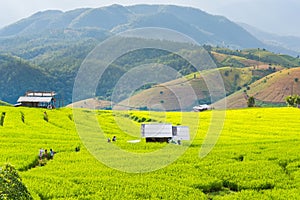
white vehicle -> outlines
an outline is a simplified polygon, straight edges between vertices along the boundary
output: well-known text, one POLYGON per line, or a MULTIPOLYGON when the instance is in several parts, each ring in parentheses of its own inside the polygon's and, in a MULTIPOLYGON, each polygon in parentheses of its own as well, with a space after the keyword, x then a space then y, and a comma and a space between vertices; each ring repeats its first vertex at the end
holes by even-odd
POLYGON ((210 108, 210 106, 206 104, 201 104, 203 105, 194 106, 193 109, 195 112, 199 112, 207 110, 211 109, 210 108))

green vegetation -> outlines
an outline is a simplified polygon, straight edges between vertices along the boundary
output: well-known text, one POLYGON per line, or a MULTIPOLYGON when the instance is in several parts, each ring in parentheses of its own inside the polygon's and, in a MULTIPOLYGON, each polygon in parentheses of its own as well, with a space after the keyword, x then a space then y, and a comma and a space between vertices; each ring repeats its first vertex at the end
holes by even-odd
POLYGON ((57 85, 55 82, 43 69, 33 65, 30 62, 15 56, 5 55, 0 55, 0 89, 1 91, 0 95, 0 99, 10 103, 15 104, 19 96, 24 95, 27 90, 39 90, 41 87, 44 90, 50 90, 54 89, 57 85))
POLYGON ((255 107, 255 98, 252 96, 248 98, 247 103, 248 107, 255 107))
MULTIPOLYGON (((95 46, 98 41, 82 41, 76 42, 72 40, 64 43, 55 48, 51 46, 35 53, 33 57, 27 55, 23 55, 23 49, 33 48, 35 47, 25 47, 13 53, 20 57, 0 54, 0 80, 1 90, 0 99, 3 99, 11 103, 15 103, 19 96, 23 95, 28 90, 46 90, 55 91, 59 94, 59 98, 64 98, 66 104, 70 104, 72 97, 72 90, 74 85, 74 81, 78 70, 85 58, 95 46)), ((182 75, 186 75, 197 70, 181 57, 173 53, 162 50, 149 49, 145 48, 128 53, 119 58, 108 67, 104 73, 97 89, 96 94, 101 100, 110 99, 114 87, 122 75, 134 67, 151 63, 160 64, 171 67, 182 75)), ((170 46, 179 44, 170 42, 168 44, 170 46)), ((139 39, 147 46, 147 41, 139 39)), ((39 41, 38 45, 44 46, 43 42, 39 41)), ((131 41, 122 41, 126 45, 131 41)), ((208 69, 204 66, 201 66, 202 69, 208 69)), ((191 54, 192 52, 187 52, 191 54)))
POLYGON ((276 107, 286 107, 286 103, 282 102, 269 102, 263 101, 256 99, 255 100, 255 106, 258 107, 265 107, 269 108, 276 107))
POLYGON ((29 200, 33 199, 28 191, 26 187, 22 182, 22 180, 14 167, 8 164, 7 164, 1 168, 0 169, 0 199, 20 199, 29 200))
POLYGON ((300 96, 298 95, 290 95, 285 98, 285 99, 288 106, 294 107, 298 107, 300 104, 300 96))
POLYGON ((277 54, 270 52, 265 49, 252 49, 238 50, 234 50, 223 48, 213 48, 213 51, 227 55, 232 55, 227 57, 223 61, 219 62, 219 65, 228 65, 233 62, 233 66, 243 67, 247 66, 246 62, 242 62, 246 59, 254 61, 258 62, 255 64, 259 64, 259 62, 270 64, 279 65, 284 66, 289 68, 292 67, 297 67, 300 65, 300 61, 299 58, 295 58, 291 56, 285 55, 277 54))
MULTIPOLYGON (((0 80, 1 90, 0 99, 10 103, 14 104, 19 96, 24 94, 28 90, 52 90, 58 92, 58 99, 64 99, 65 105, 71 103, 72 99, 72 90, 77 72, 81 64, 94 46, 108 36, 96 38, 90 36, 82 37, 78 37, 60 32, 56 32, 58 33, 42 38, 38 35, 34 42, 27 43, 27 37, 21 37, 13 41, 9 39, 0 47, 0 80), (63 43, 58 39, 61 35, 64 35, 63 43), (32 79, 33 75, 36 78, 32 79)), ((184 59, 173 53, 156 49, 146 48, 130 52, 120 57, 111 64, 104 73, 96 92, 96 96, 102 100, 110 100, 113 89, 118 80, 127 72, 137 66, 154 63, 169 66, 179 72, 179 77, 193 73, 197 70, 184 59)), ((274 54, 265 50, 256 49, 246 50, 235 50, 205 46, 212 58, 216 63, 218 67, 244 68, 252 66, 263 65, 270 65, 270 68, 264 69, 257 68, 252 70, 252 79, 249 83, 274 72, 279 68, 286 67, 295 67, 300 65, 300 59, 282 55, 274 54)), ((164 45, 182 47, 181 53, 193 57, 195 52, 187 50, 185 45, 172 42, 164 41, 164 45)), ((229 84, 237 86, 230 89, 227 94, 231 94, 235 91, 243 87, 243 85, 236 85, 239 81, 237 77, 229 80, 236 81, 229 84)), ((214 66, 205 66, 203 63, 198 66, 201 70, 211 69, 214 66)), ((150 41, 139 39, 141 44, 147 45, 150 41)), ((146 85, 142 90, 149 88, 150 85, 146 85)), ((124 45, 131 41, 123 41, 124 45)), ((119 96, 127 96, 125 94, 119 96)))
MULTIPOLYGON (((191 145, 175 162, 159 170, 147 173, 126 173, 111 168, 101 163, 91 155, 82 143, 76 131, 71 109, 47 110, 48 122, 44 120, 44 110, 40 109, 1 107, 1 113, 6 112, 5 123, 0 128, 0 164, 10 163, 15 166, 32 196, 37 199, 191 199, 299 199, 300 193, 300 176, 299 137, 300 130, 298 125, 300 118, 300 110, 295 108, 280 108, 228 110, 223 130, 217 144, 207 157, 200 159, 199 152, 211 120, 211 111, 200 113, 185 113, 171 112, 167 113, 132 111, 96 111, 96 117, 104 133, 104 139, 117 135, 117 142, 108 144, 117 146, 129 152, 143 153, 157 151, 168 144, 148 144, 142 139, 140 143, 132 144, 126 141, 139 138, 141 122, 150 121, 186 125, 190 127, 193 140, 191 145), (57 153, 43 166, 31 165, 37 158, 40 148, 54 149, 57 153), (22 122, 21 111, 26 121, 22 122)), ((76 110, 85 121, 83 125, 86 130, 97 131, 90 129, 92 118, 85 117, 94 110, 76 110)), ((98 144, 94 148, 100 148, 108 145, 107 140, 102 140, 99 132, 98 144)), ((187 143, 183 142, 182 146, 174 146, 174 150, 187 147, 187 143)))
POLYGON ((0 106, 9 106, 12 105, 8 103, 0 100, 0 106))
MULTIPOLYGON (((57 92, 66 105, 72 102, 72 91, 75 78, 79 68, 88 54, 99 44, 116 33, 147 25, 171 29, 189 36, 200 44, 209 43, 219 45, 231 47, 247 48, 251 46, 262 46, 263 44, 239 26, 219 16, 213 16, 196 9, 171 6, 144 5, 125 7, 117 5, 96 9, 78 9, 66 12, 56 11, 45 11, 37 13, 19 22, 3 28, 0 32, 0 88, 1 92, 0 99, 12 104, 16 103, 17 98, 28 90, 52 90, 57 92), (222 26, 219 25, 222 20, 222 26)), ((115 60, 105 72, 94 97, 98 97, 102 100, 109 100, 117 80, 124 74, 136 66, 152 63, 166 65, 179 72, 178 77, 190 74, 196 71, 190 63, 173 53, 164 51, 160 49, 150 49, 149 41, 138 38, 130 38, 148 48, 140 49, 126 54, 115 60)), ((285 55, 274 54, 264 49, 257 49, 235 50, 204 45, 205 48, 219 67, 243 68, 252 66, 269 65, 273 69, 278 66, 290 68, 300 66, 300 59, 285 55)), ((182 53, 196 58, 194 52, 186 49, 185 45, 165 40, 156 40, 161 46, 180 47, 182 53)), ((200 63, 198 69, 210 69, 214 66, 204 66, 208 63, 200 63)), ((120 45, 125 47, 131 44, 131 40, 126 38, 120 45)), ((257 80, 262 75, 253 74, 253 80, 257 80)), ((243 87, 239 84, 235 89, 243 87)), ((263 69, 264 73, 270 73, 263 69)), ((207 99, 199 99, 203 101, 207 99)))

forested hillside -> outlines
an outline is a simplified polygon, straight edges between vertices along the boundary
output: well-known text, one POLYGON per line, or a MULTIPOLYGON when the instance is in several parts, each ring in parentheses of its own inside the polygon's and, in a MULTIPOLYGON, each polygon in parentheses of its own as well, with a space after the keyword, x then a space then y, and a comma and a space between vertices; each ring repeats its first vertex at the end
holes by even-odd
MULTIPOLYGON (((72 91, 75 78, 78 70, 85 57, 94 46, 92 42, 86 42, 81 45, 70 44, 73 48, 60 48, 44 54, 37 53, 39 59, 39 63, 34 59, 25 60, 16 56, 2 55, 0 58, 0 68, 1 72, 0 76, 2 93, 0 99, 10 103, 14 104, 19 96, 24 94, 28 90, 52 90, 57 92, 59 98, 64 98, 64 105, 71 103, 72 99, 72 91)), ((172 67, 175 70, 183 77, 190 74, 196 72, 196 68, 187 61, 176 54, 162 50, 152 49, 142 49, 136 51, 130 52, 115 60, 106 70, 100 82, 95 95, 100 99, 105 100, 110 100, 113 89, 118 80, 128 71, 137 66, 148 64, 160 64, 172 67)), ((263 50, 257 49, 237 51, 221 48, 213 48, 209 46, 205 46, 218 67, 230 67, 234 68, 257 67, 248 79, 254 81, 264 76, 274 72, 283 67, 295 67, 299 65, 299 59, 284 55, 279 55, 263 50), (267 66, 260 68, 256 66, 267 66)), ((235 84, 240 76, 228 79, 227 71, 224 77, 225 84, 234 85, 227 89, 229 95, 238 89, 252 82, 246 82, 237 85, 235 84)), ((197 67, 203 71, 214 67, 202 65, 197 67)), ((158 83, 148 84, 140 89, 148 89, 158 83)), ((193 52, 185 50, 183 45, 182 52, 193 56, 193 52)), ((169 43, 169 45, 179 45, 175 43, 169 43)), ((171 76, 168 80, 166 76, 167 81, 172 81, 171 76)), ((29 55, 28 51, 23 53, 25 54, 29 55)), ((140 40, 141 43, 146 41, 140 40)))
POLYGON ((20 58, 6 55, 0 55, 0 99, 6 101, 10 103, 16 103, 17 95, 24 95, 25 91, 24 90, 25 88, 29 90, 37 90, 40 88, 45 88, 45 90, 50 90, 55 87, 55 82, 43 69, 39 68, 20 58))
MULTIPOLYGON (((204 47, 212 57, 218 67, 227 67, 240 68, 261 65, 289 67, 299 67, 299 59, 284 55, 272 53, 263 48, 262 43, 236 24, 221 16, 214 16, 197 9, 174 6, 154 6, 141 5, 125 7, 117 5, 94 9, 85 8, 65 12, 59 11, 46 11, 37 13, 16 23, 6 27, 0 30, 0 49, 1 59, 0 68, 1 94, 0 99, 7 102, 14 104, 20 95, 24 94, 28 90, 55 90, 59 98, 64 99, 64 105, 72 103, 72 91, 75 78, 79 68, 86 57, 99 43, 121 31, 150 26, 169 28, 189 36, 201 44, 206 44, 204 47), (255 47, 255 49, 242 50, 250 47, 255 47), (230 34, 226 30, 230 30, 230 34)), ((129 52, 117 59, 109 66, 99 84, 96 95, 99 99, 109 100, 115 84, 121 76, 134 67, 150 63, 167 65, 179 72, 182 77, 195 72, 195 67, 174 53, 151 49, 142 49, 134 52, 129 52)), ((196 67, 202 70, 211 68, 214 66, 203 66, 196 67)), ((187 54, 194 54, 185 49, 184 45, 180 48, 187 54)), ((172 45, 180 45, 172 42, 163 41, 172 45)), ((148 84, 144 89, 149 89, 153 84, 148 84)), ((148 43, 140 39, 140 43, 148 43)))

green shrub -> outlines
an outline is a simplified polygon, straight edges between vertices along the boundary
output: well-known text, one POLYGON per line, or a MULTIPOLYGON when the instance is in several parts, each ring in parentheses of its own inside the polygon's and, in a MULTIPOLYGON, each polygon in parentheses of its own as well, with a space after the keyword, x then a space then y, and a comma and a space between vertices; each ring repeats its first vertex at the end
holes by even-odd
POLYGON ((21 116, 21 120, 24 124, 25 122, 25 116, 23 112, 21 111, 20 114, 21 116))
POLYGON ((26 187, 22 182, 21 178, 18 174, 15 168, 9 164, 6 164, 0 171, 0 199, 20 199, 29 200, 33 199, 26 187))
POLYGON ((238 158, 239 161, 243 161, 244 160, 244 156, 242 155, 241 154, 238 158))
POLYGON ((0 120, 0 125, 3 126, 4 125, 4 121, 6 113, 7 112, 2 112, 0 120))
POLYGON ((196 184, 195 183, 194 188, 201 190, 204 193, 210 193, 215 192, 222 191, 223 186, 223 182, 219 180, 214 180, 216 181, 213 181, 207 184, 196 184))
POLYGON ((141 120, 141 122, 145 122, 146 120, 146 118, 144 116, 141 120))
POLYGON ((248 98, 247 103, 248 107, 255 107, 255 98, 252 96, 248 98))
POLYGON ((256 189, 260 190, 264 190, 273 189, 275 187, 274 184, 269 182, 266 182, 262 184, 256 189))
POLYGON ((49 120, 48 115, 46 111, 44 113, 44 119, 47 123, 49 120))
POLYGON ((73 115, 71 114, 69 114, 68 117, 71 121, 75 121, 73 119, 73 115))
POLYGON ((223 182, 223 186, 231 190, 232 191, 237 191, 235 192, 239 191, 239 187, 237 183, 232 182, 228 180, 224 180, 223 182))

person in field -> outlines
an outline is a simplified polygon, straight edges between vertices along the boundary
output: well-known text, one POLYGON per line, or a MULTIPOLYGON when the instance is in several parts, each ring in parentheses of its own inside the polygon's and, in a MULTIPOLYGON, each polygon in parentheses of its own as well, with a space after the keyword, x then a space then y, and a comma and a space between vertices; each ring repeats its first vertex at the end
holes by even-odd
POLYGON ((116 136, 113 136, 112 141, 115 142, 116 140, 116 136))
POLYGON ((47 149, 45 149, 44 156, 46 158, 48 158, 48 153, 47 149))
POLYGON ((39 158, 42 159, 44 153, 44 149, 42 147, 39 152, 39 158))
POLYGON ((51 148, 50 151, 50 159, 53 159, 55 153, 51 148))

